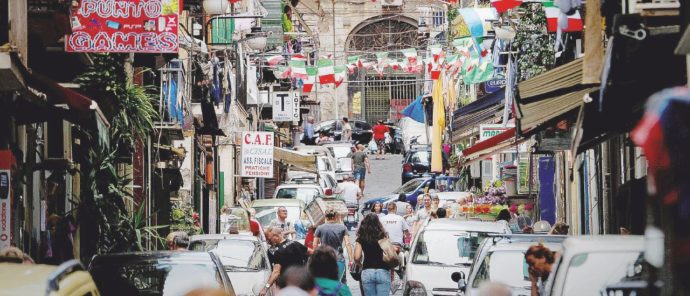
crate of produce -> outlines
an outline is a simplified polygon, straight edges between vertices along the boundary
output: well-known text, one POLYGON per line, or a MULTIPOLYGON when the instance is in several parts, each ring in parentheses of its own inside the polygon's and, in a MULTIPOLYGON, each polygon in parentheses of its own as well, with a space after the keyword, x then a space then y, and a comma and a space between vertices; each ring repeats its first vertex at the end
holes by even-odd
POLYGON ((325 222, 325 212, 330 208, 335 210, 338 214, 339 218, 342 218, 348 215, 348 210, 344 200, 336 198, 315 198, 312 202, 308 204, 306 209, 306 213, 312 225, 319 225, 325 222))

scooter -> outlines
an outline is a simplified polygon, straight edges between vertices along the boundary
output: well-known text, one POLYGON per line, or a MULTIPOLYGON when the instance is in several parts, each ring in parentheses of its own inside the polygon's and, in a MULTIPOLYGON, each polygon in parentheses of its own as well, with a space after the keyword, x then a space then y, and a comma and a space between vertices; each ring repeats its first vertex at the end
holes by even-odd
POLYGON ((348 213, 346 217, 345 218, 345 224, 348 230, 349 231, 358 225, 360 216, 359 211, 359 203, 355 204, 351 204, 347 204, 348 213))

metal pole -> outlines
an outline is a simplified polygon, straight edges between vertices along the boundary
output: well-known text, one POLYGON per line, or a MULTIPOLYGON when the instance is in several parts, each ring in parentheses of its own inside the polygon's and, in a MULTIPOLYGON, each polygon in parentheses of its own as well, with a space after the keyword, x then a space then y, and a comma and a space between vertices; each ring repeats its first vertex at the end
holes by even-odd
MULTIPOLYGON (((336 51, 336 31, 335 10, 335 0, 332 0, 333 26, 333 50, 332 55, 334 68, 336 64, 336 59, 335 55, 336 51)), ((337 121, 339 117, 339 108, 337 92, 337 88, 335 86, 334 88, 334 92, 335 110, 335 120, 337 121)), ((336 126, 337 128, 337 123, 336 126)))

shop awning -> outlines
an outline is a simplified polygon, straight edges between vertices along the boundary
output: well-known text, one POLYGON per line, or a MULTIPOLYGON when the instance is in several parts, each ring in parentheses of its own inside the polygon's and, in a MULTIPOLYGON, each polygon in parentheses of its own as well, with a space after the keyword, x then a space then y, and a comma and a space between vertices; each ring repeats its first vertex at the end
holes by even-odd
POLYGON ((452 127, 452 142, 457 143, 466 139, 476 134, 480 124, 494 123, 502 117, 503 111, 503 102, 505 95, 504 89, 487 95, 465 106, 461 107, 454 112, 452 127))
POLYGON ((486 95, 467 105, 461 107, 454 111, 454 118, 458 118, 462 116, 480 111, 492 106, 496 105, 502 102, 505 97, 505 89, 503 88, 498 91, 486 95))
POLYGON ((526 140, 526 138, 520 137, 516 137, 516 128, 511 128, 495 136, 481 142, 479 142, 472 146, 462 151, 462 165, 464 166, 485 158, 497 153, 513 148, 517 145, 526 140))
POLYGON ((293 166, 300 170, 316 173, 318 171, 316 163, 316 156, 292 150, 284 149, 285 148, 274 147, 274 160, 283 163, 283 164, 293 166))
POLYGON ((583 59, 578 59, 518 84, 518 94, 516 101, 517 132, 522 135, 530 135, 546 127, 555 120, 578 108, 584 101, 584 96, 597 89, 598 85, 582 85, 582 65, 583 59))

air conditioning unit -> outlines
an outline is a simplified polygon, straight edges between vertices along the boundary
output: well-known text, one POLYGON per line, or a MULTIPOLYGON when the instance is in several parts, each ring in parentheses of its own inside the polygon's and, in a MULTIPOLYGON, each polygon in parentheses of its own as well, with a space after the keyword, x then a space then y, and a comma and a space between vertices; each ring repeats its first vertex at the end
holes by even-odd
POLYGON ((385 7, 399 7, 403 6, 403 0, 383 0, 382 2, 382 6, 385 7))

